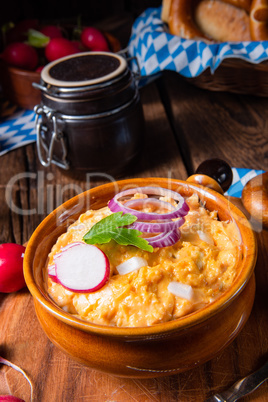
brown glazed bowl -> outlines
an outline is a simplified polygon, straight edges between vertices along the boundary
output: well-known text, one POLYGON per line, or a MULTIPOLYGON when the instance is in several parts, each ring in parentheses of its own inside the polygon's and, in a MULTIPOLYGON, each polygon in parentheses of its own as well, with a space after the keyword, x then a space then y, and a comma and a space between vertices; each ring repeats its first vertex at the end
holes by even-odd
MULTIPOLYGON (((0 82, 2 87, 3 93, 5 98, 11 102, 25 109, 33 109, 35 105, 39 104, 41 101, 41 91, 33 87, 32 83, 40 83, 41 76, 40 72, 36 71, 31 71, 11 66, 6 63, 2 60, 0 60, 0 82)), ((103 32, 107 40, 112 52, 117 52, 121 50, 121 45, 118 39, 112 35, 106 32, 103 32)))
POLYGON ((26 283, 33 297, 37 317, 45 333, 53 343, 73 359, 94 369, 121 377, 144 378, 164 376, 186 371, 211 359, 234 340, 244 326, 251 312, 255 294, 255 281, 254 270, 257 252, 254 234, 242 212, 223 196, 215 191, 191 182, 161 178, 147 178, 145 179, 132 179, 113 182, 91 189, 67 201, 45 218, 32 235, 28 243, 24 258, 24 272, 26 283), (237 275, 230 289, 210 305, 179 319, 147 327, 116 327, 92 324, 68 314, 56 305, 47 294, 44 278, 44 272, 49 252, 59 235, 84 212, 88 209, 98 209, 104 206, 117 192, 127 188, 148 185, 159 186, 177 191, 186 198, 196 192, 209 210, 218 210, 219 220, 234 220, 241 235, 241 250, 237 266, 237 275))
POLYGON ((0 60, 0 71, 1 83, 3 91, 4 97, 11 102, 25 109, 33 109, 36 104, 40 103, 41 98, 40 91, 34 88, 32 84, 40 82, 40 72, 35 71, 31 71, 7 65, 4 61, 0 60))

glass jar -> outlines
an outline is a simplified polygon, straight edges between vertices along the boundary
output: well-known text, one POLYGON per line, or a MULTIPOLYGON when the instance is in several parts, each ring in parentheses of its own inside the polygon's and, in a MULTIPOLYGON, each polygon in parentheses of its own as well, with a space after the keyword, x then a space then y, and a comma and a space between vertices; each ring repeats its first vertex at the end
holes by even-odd
POLYGON ((103 52, 85 52, 66 57, 53 62, 44 67, 42 71, 40 84, 34 85, 41 90, 41 104, 35 106, 38 156, 42 165, 47 167, 52 163, 65 170, 74 170, 90 172, 103 172, 111 174, 122 174, 129 165, 134 163, 141 150, 144 139, 144 116, 139 94, 137 77, 130 71, 126 58, 119 54, 103 52))

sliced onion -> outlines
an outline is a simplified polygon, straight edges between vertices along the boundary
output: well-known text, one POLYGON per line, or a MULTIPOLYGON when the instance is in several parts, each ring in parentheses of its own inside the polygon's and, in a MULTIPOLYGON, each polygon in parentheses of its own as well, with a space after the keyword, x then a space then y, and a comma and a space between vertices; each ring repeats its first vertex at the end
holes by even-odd
POLYGON ((151 246, 159 248, 171 246, 177 242, 180 238, 180 232, 179 228, 185 221, 183 217, 188 213, 189 208, 183 197, 177 192, 167 189, 159 187, 152 187, 148 186, 146 187, 134 188, 123 191, 117 194, 113 199, 109 201, 108 206, 112 212, 118 212, 129 213, 135 216, 138 220, 128 227, 141 231, 143 233, 160 233, 153 237, 145 238, 151 246), (120 201, 121 198, 127 197, 135 194, 138 193, 149 195, 164 196, 172 199, 178 202, 177 207, 168 202, 155 198, 143 198, 120 201), (144 212, 134 208, 140 207, 142 204, 143 210, 145 206, 150 204, 155 206, 159 209, 165 209, 169 211, 165 213, 149 212, 144 212))
POLYGON ((174 221, 171 220, 162 222, 143 222, 137 221, 133 223, 130 227, 133 229, 135 229, 145 233, 152 233, 169 232, 174 230, 178 228, 184 224, 185 220, 185 218, 181 218, 181 219, 174 221))
POLYGON ((137 199, 134 199, 126 201, 123 205, 131 208, 140 206, 141 204, 143 207, 147 204, 153 205, 154 206, 160 209, 160 208, 169 210, 169 211, 173 210, 174 211, 176 207, 168 202, 155 198, 141 198, 137 199))
POLYGON ((139 219, 144 220, 154 220, 173 219, 184 216, 189 212, 189 208, 183 197, 178 193, 171 190, 158 187, 141 187, 123 191, 114 196, 114 198, 109 201, 108 206, 112 212, 119 212, 130 213, 135 216, 139 219), (160 213, 144 212, 135 210, 121 203, 119 199, 125 196, 132 195, 136 193, 149 194, 161 196, 165 196, 173 199, 178 202, 178 204, 173 211, 165 213, 160 213))
POLYGON ((164 232, 159 234, 159 235, 147 238, 144 239, 147 240, 149 244, 155 248, 161 248, 170 246, 174 244, 179 241, 181 235, 180 231, 175 229, 168 232, 164 232))
POLYGON ((147 266, 148 263, 147 263, 146 259, 145 259, 141 257, 133 257, 129 259, 120 264, 116 267, 117 270, 120 275, 124 275, 131 272, 139 269, 145 266, 147 266))
POLYGON ((192 287, 189 285, 181 283, 176 281, 173 281, 169 283, 168 288, 169 292, 173 294, 178 297, 186 299, 190 301, 192 300, 194 296, 194 292, 192 287))
POLYGON ((212 237, 206 233, 201 230, 198 230, 197 232, 200 239, 201 240, 211 245, 214 245, 214 241, 212 237))

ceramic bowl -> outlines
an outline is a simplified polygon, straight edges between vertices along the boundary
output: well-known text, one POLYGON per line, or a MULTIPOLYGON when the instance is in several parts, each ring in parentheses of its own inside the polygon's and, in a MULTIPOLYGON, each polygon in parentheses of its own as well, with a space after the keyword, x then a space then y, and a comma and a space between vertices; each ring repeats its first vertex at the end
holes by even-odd
MULTIPOLYGON (((39 104, 41 101, 41 91, 33 87, 33 83, 40 83, 41 76, 39 71, 31 71, 7 65, 4 61, 0 60, 0 80, 4 96, 8 100, 13 103, 25 109, 33 109, 35 105, 39 104)), ((121 45, 117 38, 107 32, 103 32, 106 38, 112 51, 117 52, 121 49, 121 45)))
POLYGON ((35 71, 31 71, 7 65, 4 61, 1 61, 0 66, 1 82, 3 93, 5 98, 14 104, 19 106, 25 109, 33 109, 34 106, 40 102, 41 98, 40 91, 36 89, 32 86, 33 82, 38 83, 40 82, 40 72, 35 71))
POLYGON ((255 238, 247 220, 240 210, 232 204, 222 195, 215 191, 190 182, 160 178, 149 178, 117 181, 94 188, 71 199, 62 205, 45 218, 32 235, 28 243, 24 259, 24 272, 27 285, 33 297, 36 314, 45 333, 52 342, 75 360, 94 369, 118 376, 137 378, 157 377, 174 374, 190 369, 211 359, 234 340, 246 322, 251 312, 255 294, 255 285, 254 268, 256 260, 256 247, 255 238), (67 227, 77 219, 79 215, 89 209, 97 209, 107 205, 108 201, 119 191, 127 187, 153 185, 168 188, 179 192, 186 197, 197 193, 208 209, 218 211, 219 220, 235 220, 241 237, 241 250, 237 267, 238 273, 230 289, 210 305, 184 317, 171 321, 147 327, 128 328, 97 325, 86 322, 67 313, 57 306, 49 297, 46 291, 44 276, 44 270, 50 250, 60 234, 66 231, 67 227))

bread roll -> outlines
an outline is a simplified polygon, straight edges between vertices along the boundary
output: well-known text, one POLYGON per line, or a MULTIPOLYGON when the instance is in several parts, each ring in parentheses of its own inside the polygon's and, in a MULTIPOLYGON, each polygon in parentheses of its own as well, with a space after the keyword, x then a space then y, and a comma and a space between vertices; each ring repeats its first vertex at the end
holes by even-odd
POLYGON ((168 23, 169 19, 170 11, 171 1, 173 0, 163 0, 162 4, 161 17, 162 21, 165 21, 163 22, 168 23))
POLYGON ((260 41, 263 40, 267 40, 268 38, 268 0, 253 0, 251 5, 250 16, 250 26, 251 36, 252 40, 260 41))
POLYGON ((161 16, 162 20, 168 24, 170 33, 180 36, 186 39, 204 39, 210 41, 227 41, 236 42, 256 40, 268 40, 268 0, 162 0, 162 11, 161 16))
POLYGON ((201 31, 197 26, 194 17, 194 13, 196 6, 200 0, 171 0, 170 11, 168 22, 169 28, 171 34, 180 36, 186 39, 200 38, 209 39, 201 31))
POLYGON ((251 39, 249 21, 249 15, 245 10, 219 0, 202 0, 195 9, 194 18, 197 25, 201 32, 202 32, 208 37, 216 41, 250 41, 251 39))

